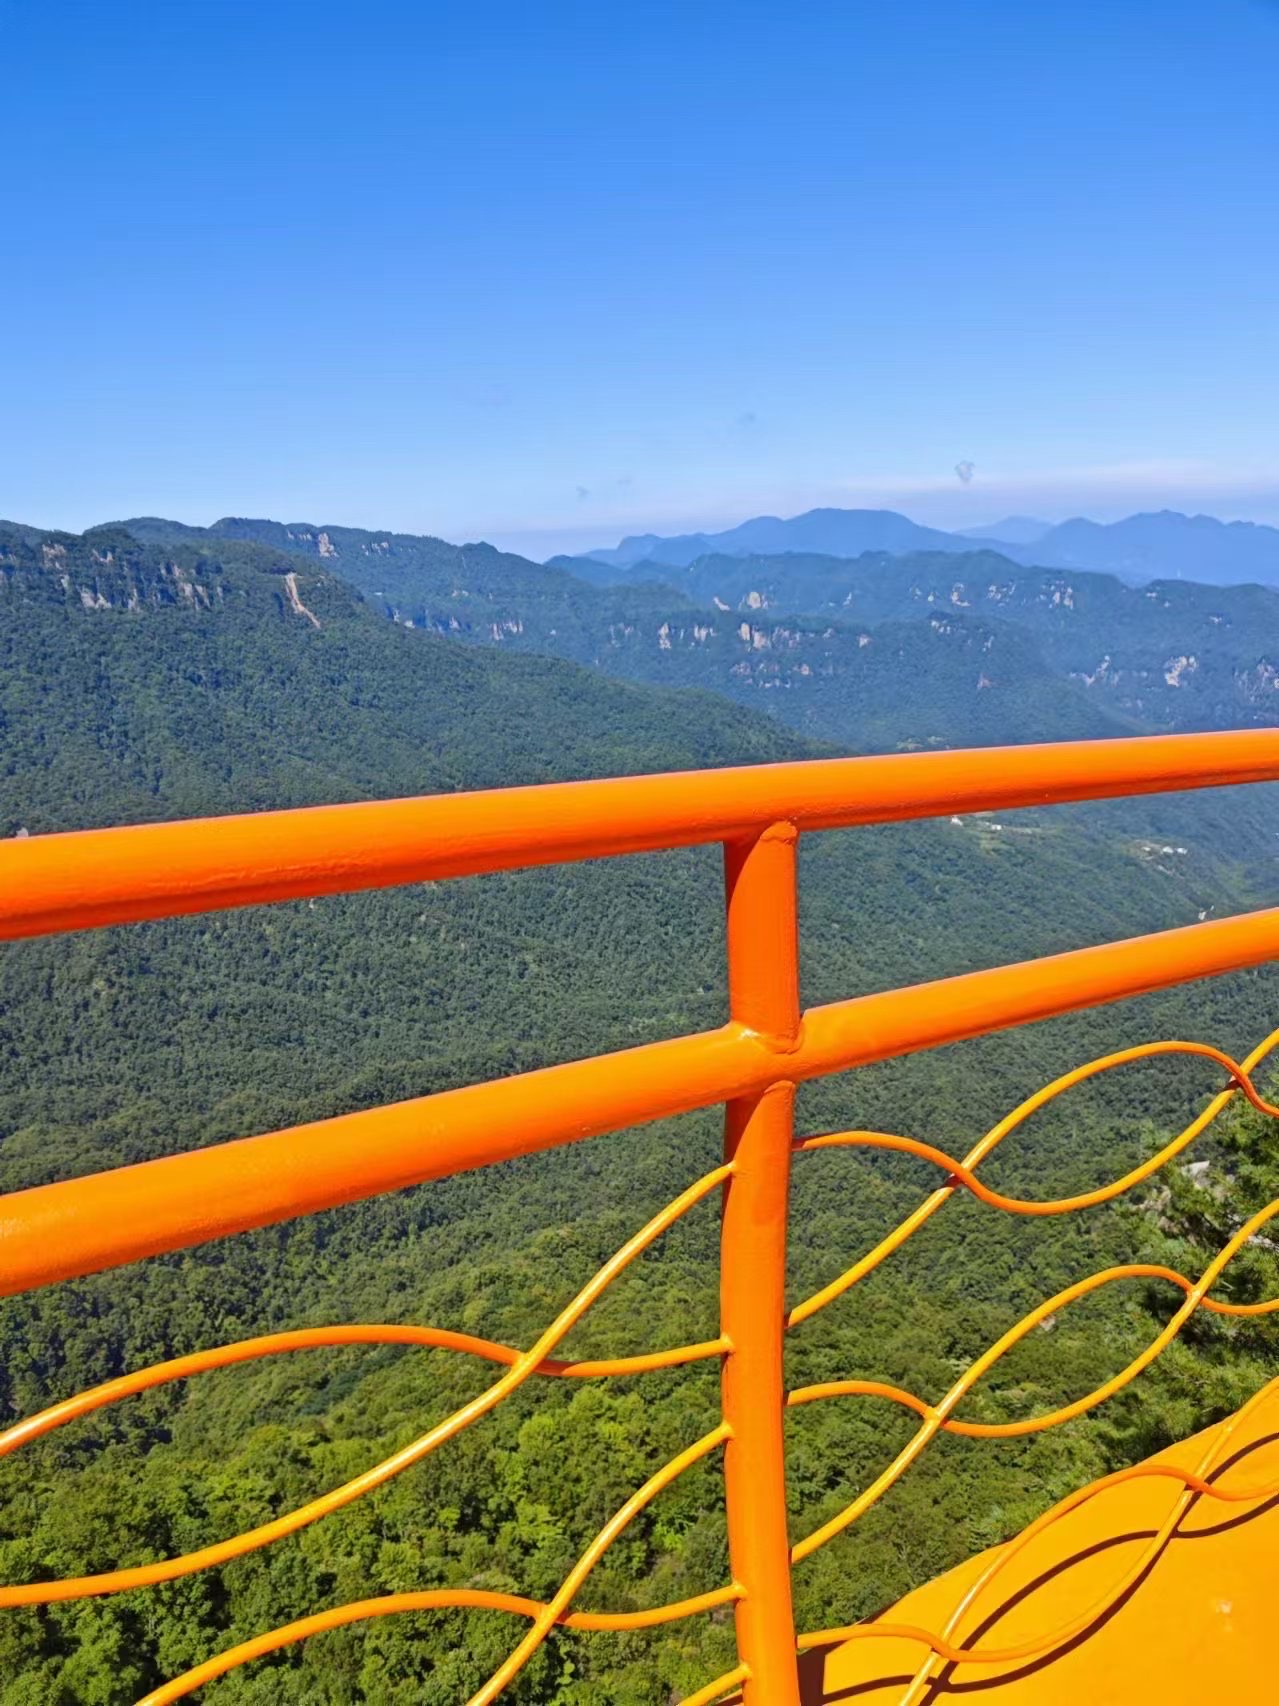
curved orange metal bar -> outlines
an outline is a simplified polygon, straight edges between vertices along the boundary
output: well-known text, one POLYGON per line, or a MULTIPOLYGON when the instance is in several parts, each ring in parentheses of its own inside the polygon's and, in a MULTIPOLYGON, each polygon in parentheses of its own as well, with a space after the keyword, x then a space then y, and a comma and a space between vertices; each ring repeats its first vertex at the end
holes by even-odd
POLYGON ((655 1473, 609 1521, 585 1550, 550 1603, 541 1612, 517 1649, 484 1687, 477 1691, 467 1706, 488 1706, 514 1678, 545 1639, 558 1617, 568 1606, 601 1556, 639 1512, 664 1488, 672 1482, 687 1468, 716 1449, 730 1437, 731 1430, 727 1421, 722 1423, 655 1473))
MULTIPOLYGON (((1011 1197, 986 1186, 971 1168, 934 1146, 899 1134, 860 1129, 812 1135, 797 1141, 793 1147, 800 1153, 838 1147, 869 1147, 910 1154, 935 1164, 982 1202, 1014 1214, 1029 1216, 1054 1216, 1107 1203, 1148 1178, 1188 1145, 1189 1140, 1184 1132, 1146 1161, 1119 1179, 1094 1190, 1064 1198, 1044 1200, 1011 1197)), ((1207 1045, 1180 1042, 1144 1045, 1139 1053, 1127 1050, 1130 1059, 1174 1052, 1207 1057, 1225 1066, 1236 1081, 1229 1089, 1239 1088, 1258 1111, 1279 1119, 1279 1108, 1262 1098, 1245 1069, 1226 1054, 1207 1045)))
MULTIPOLYGON (((863 1380, 835 1380, 793 1389, 787 1396, 787 1406, 792 1408, 827 1399, 848 1396, 882 1396, 930 1420, 939 1412, 920 1396, 887 1383, 863 1380)), ((1044 1430, 1072 1417, 1060 1409, 1020 1422, 993 1424, 972 1423, 949 1415, 941 1419, 941 1431, 974 1438, 1014 1437, 1044 1430)), ((1172 1269, 1153 1264, 1143 1264, 1105 1270, 1077 1284, 1089 1291, 1114 1280, 1139 1277, 1165 1279, 1190 1294, 1196 1283, 1172 1269)), ((1279 1312, 1279 1298, 1251 1304, 1229 1304, 1204 1297, 1200 1305, 1213 1313, 1235 1317, 1252 1317, 1279 1312)), ((1084 1294, 1084 1289, 1072 1288, 1073 1296, 1063 1293, 1040 1308, 1063 1305, 1084 1294)))
POLYGON ((552 1600, 543 1604, 505 1595, 449 1592, 399 1595, 337 1607, 286 1626, 225 1651, 148 1694, 137 1706, 167 1706, 242 1664, 310 1636, 360 1620, 401 1611, 470 1604, 532 1615, 534 1625, 502 1667, 469 1700, 466 1706, 488 1706, 525 1666, 557 1622, 592 1628, 639 1628, 670 1621, 730 1602, 738 1595, 732 1587, 654 1612, 609 1617, 604 1614, 585 1614, 591 1621, 574 1620, 566 1609, 602 1555, 647 1504, 687 1469, 724 1443, 729 1431, 723 1422, 663 1466, 620 1508, 585 1550, 552 1600))
POLYGON ((731 1175, 731 1166, 724 1165, 704 1176, 654 1217, 609 1259, 561 1312, 533 1346, 492 1386, 407 1446, 357 1477, 287 1514, 230 1539, 175 1558, 148 1565, 48 1583, 11 1584, 0 1587, 0 1606, 47 1604, 66 1599, 113 1593, 175 1579, 228 1561, 298 1531, 389 1481, 483 1416, 523 1384, 616 1277, 666 1229, 731 1175))
MULTIPOLYGON (((843 1510, 792 1548, 792 1562, 800 1562, 845 1530, 892 1487, 945 1422, 956 1405, 1000 1358, 1042 1321, 1071 1302, 1115 1280, 1136 1277, 1174 1278, 1177 1283, 1186 1283, 1166 1269, 1150 1264, 1135 1264, 1103 1270, 1063 1290, 1028 1313, 964 1371, 937 1405, 930 1407, 917 1432, 876 1480, 843 1510)), ((1240 1227, 1197 1282, 1188 1286, 1186 1299, 1160 1333, 1122 1371, 1083 1397, 1042 1416, 1018 1422, 982 1425, 983 1437, 1012 1437, 1038 1432, 1089 1411, 1129 1384, 1168 1347, 1238 1250, 1279 1212, 1279 1199, 1274 1200, 1240 1227)), ((1265 1309, 1279 1309, 1277 1300, 1265 1309)))
MULTIPOLYGON (((399 1593, 353 1602, 305 1617, 230 1648, 145 1696, 136 1706, 158 1706, 184 1697, 233 1669, 321 1633, 382 1617, 444 1609, 469 1609, 495 1611, 533 1618, 546 1610, 546 1603, 516 1595, 476 1589, 458 1588, 399 1593)), ((656 1627, 731 1604, 739 1591, 730 1586, 662 1607, 627 1613, 581 1612, 565 1611, 556 1621, 561 1627, 597 1632, 627 1632, 656 1627)))
POLYGON ((930 1147, 892 1134, 866 1133, 823 1134, 799 1141, 798 1150, 854 1145, 901 1149, 947 1167, 957 1181, 941 1186, 877 1245, 835 1279, 791 1310, 787 1325, 796 1327, 849 1290, 904 1244, 949 1200, 960 1182, 992 1205, 1027 1214, 1057 1213, 1106 1201, 1140 1182, 1182 1151, 1216 1119, 1240 1088, 1258 1110, 1279 1118, 1279 1110, 1260 1096, 1251 1082, 1251 1074, 1279 1045, 1279 1028, 1271 1032, 1241 1063, 1207 1045, 1168 1040, 1138 1045, 1108 1054, 1066 1072, 1025 1099, 994 1125, 960 1163, 930 1147), (1032 1205, 988 1191, 976 1178, 975 1169, 1017 1126, 1067 1090, 1099 1074, 1142 1059, 1177 1053, 1205 1056, 1230 1071, 1233 1082, 1214 1097, 1200 1115, 1152 1159, 1103 1190, 1051 1204, 1032 1205))
MULTIPOLYGON (((141 1392, 182 1379, 261 1358, 316 1348, 378 1344, 454 1350, 513 1367, 524 1355, 517 1349, 465 1333, 410 1325, 374 1324, 325 1326, 264 1335, 176 1358, 114 1379, 62 1401, 0 1432, 0 1457, 80 1417, 141 1392)), ((621 1377, 671 1368, 724 1354, 729 1341, 721 1339, 617 1359, 569 1362, 544 1359, 530 1372, 548 1376, 584 1378, 621 1377)))
MULTIPOLYGON (((822 1382, 791 1390, 786 1397, 787 1407, 794 1408, 825 1399, 848 1396, 873 1396, 886 1398, 929 1419, 937 1413, 933 1406, 917 1395, 889 1383, 854 1379, 822 1382)), ((966 1437, 985 1438, 1010 1437, 1043 1430, 1067 1418, 1060 1410, 1022 1422, 1002 1424, 973 1423, 949 1415, 941 1420, 942 1431, 966 1437)), ((1090 1290, 1116 1279, 1141 1277, 1167 1280, 1188 1294, 1195 1289, 1195 1283, 1175 1270, 1153 1263, 1108 1269, 1077 1284, 1090 1290)), ((1248 1304, 1234 1304, 1203 1296, 1199 1305, 1211 1313, 1238 1318, 1250 1318, 1279 1312, 1279 1298, 1248 1304)), ((1039 1308, 1075 1300, 1084 1291, 1076 1290, 1073 1297, 1064 1293, 1039 1308)))
POLYGON ((748 1667, 740 1665, 733 1670, 724 1674, 685 1699, 680 1706, 710 1706, 732 1690, 739 1687, 751 1679, 748 1667))

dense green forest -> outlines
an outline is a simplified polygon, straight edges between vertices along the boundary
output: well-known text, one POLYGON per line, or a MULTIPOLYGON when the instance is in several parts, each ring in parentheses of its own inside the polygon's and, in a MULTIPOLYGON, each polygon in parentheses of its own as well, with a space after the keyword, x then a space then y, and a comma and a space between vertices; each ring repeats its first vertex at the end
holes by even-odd
MULTIPOLYGON (((718 859, 693 850, 6 945, 0 957, 0 1186, 11 1189, 718 1022, 725 1010, 718 859)), ((0 833, 671 767, 769 761, 828 750, 715 695, 620 682, 559 659, 480 648, 389 621, 342 578, 345 563, 269 541, 10 531, 0 535, 0 833)), ((711 1114, 650 1126, 19 1298, 0 1306, 0 1410, 9 1417, 163 1356, 276 1328, 329 1321, 416 1321, 527 1344, 603 1258, 719 1156, 711 1114)), ((121 1706, 219 1648, 320 1606, 400 1589, 466 1584, 548 1596, 600 1524, 661 1461, 702 1434, 719 1412, 711 1365, 611 1383, 539 1382, 377 1495, 267 1551, 157 1590, 0 1615, 0 1700, 7 1706, 121 1706)), ((813 1002, 1275 902, 1278 810, 1270 788, 826 835, 804 845, 803 994, 813 1002)), ((170 1556, 289 1509, 410 1441, 491 1377, 467 1358, 385 1348, 307 1353, 203 1377, 88 1418, 0 1463, 0 1581, 31 1581, 170 1556)), ((1196 1272, 1241 1200, 1271 1189, 1266 1130, 1242 1115, 1221 1124, 1208 1193, 1175 1174, 1172 1195, 1036 1223, 956 1200, 900 1256, 793 1336, 790 1382, 866 1375, 933 1395, 1033 1303, 1106 1261, 1143 1253, 1196 1272)), ((1219 1415, 1274 1369, 1275 1329, 1208 1322, 1117 1403, 1038 1439, 938 1442, 879 1509, 796 1573, 799 1618, 810 1628, 872 1613, 917 1582, 1015 1529, 1071 1486, 1219 1415)), ((1125 1041, 1182 1034, 1243 1053, 1274 1024, 1276 978, 1264 970, 859 1072, 804 1091, 804 1129, 861 1124, 905 1131, 956 1151, 1053 1073, 1125 1041)), ((465 1700, 523 1628, 498 1614, 447 1612, 390 1619, 325 1636, 213 1684, 208 1701, 388 1706, 465 1700)), ((1162 1060, 1084 1086, 1011 1139, 986 1169, 998 1187, 1041 1197, 1102 1183, 1187 1119, 1222 1081, 1206 1064, 1162 1060)), ((731 1663, 731 1625, 714 1616, 643 1636, 556 1634, 510 1695, 528 1706, 667 1706, 731 1663)), ((791 1284, 796 1299, 831 1277, 915 1205, 936 1174, 911 1160, 826 1152, 796 1165, 791 1284)), ((704 1203, 635 1267, 573 1333, 570 1354, 616 1355, 716 1333, 716 1212, 704 1203)), ((1169 1298, 1136 1285, 1088 1301, 1021 1346, 975 1395, 970 1415, 1023 1415, 1083 1393, 1150 1338, 1169 1298)), ((627 1609, 676 1599, 727 1579, 720 1478, 714 1458, 661 1497, 589 1581, 582 1605, 627 1609)), ((791 1494, 797 1535, 835 1513, 907 1435, 907 1419, 874 1400, 840 1400, 791 1417, 791 1494)), ((908 739, 906 701, 879 717, 870 701, 858 746, 908 739)), ((1254 1251, 1231 1285, 1270 1285, 1273 1258, 1254 1251)), ((1095 721, 1059 733, 1122 727, 1072 696, 1095 721)), ((1019 711, 988 738, 1026 738, 1019 711)), ((927 714, 931 671, 913 689, 927 714)))

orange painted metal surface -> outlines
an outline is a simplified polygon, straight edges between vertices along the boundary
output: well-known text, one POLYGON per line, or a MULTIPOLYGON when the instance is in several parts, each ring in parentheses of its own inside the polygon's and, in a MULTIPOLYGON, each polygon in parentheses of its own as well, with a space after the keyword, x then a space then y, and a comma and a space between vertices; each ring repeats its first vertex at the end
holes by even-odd
POLYGON ((731 1569, 743 1593, 736 1606, 737 1650, 759 1698, 780 1706, 799 1706, 787 1525, 783 1365, 787 1228, 795 1088, 787 1069, 799 1039, 797 831, 790 824, 776 824, 748 843, 730 843, 725 856, 729 998, 733 1018, 763 1039, 774 1054, 774 1080, 759 1093, 731 1101, 726 1109, 725 1154, 733 1172, 725 1191, 721 1252, 721 1328, 732 1347, 722 1364, 722 1411, 730 1431, 724 1457, 731 1569))
POLYGON ((1220 1700, 1267 1700, 1276 1559, 1279 1555, 1279 1389, 1272 1385, 1235 1416, 1130 1471, 1081 1489, 1011 1543, 975 1557, 854 1631, 811 1638, 807 1660, 810 1702, 858 1701, 859 1706, 915 1706, 972 1696, 1003 1706, 1132 1706, 1208 1706, 1220 1700))
POLYGON ((0 936, 11 937, 567 859, 721 840, 725 846, 729 1016, 720 1029, 0 1198, 0 1289, 16 1291, 697 1107, 726 1104, 726 1160, 635 1233, 526 1351, 430 1326, 319 1327, 268 1336, 172 1360, 68 1399, 0 1433, 0 1457, 74 1419, 151 1387, 243 1361, 331 1344, 384 1343, 443 1348, 492 1360, 504 1370, 482 1394, 390 1458, 291 1513, 178 1558, 69 1581, 0 1585, 0 1607, 124 1591, 207 1569, 292 1533, 367 1494, 443 1445, 532 1377, 598 1378, 721 1358, 723 1421, 641 1486, 592 1541, 550 1602, 475 1590, 428 1590, 330 1608, 210 1659, 147 1696, 147 1706, 180 1699, 226 1671, 322 1630, 390 1614, 465 1604, 525 1618, 528 1628, 469 1706, 490 1706, 558 1623, 582 1629, 635 1629, 733 1606, 740 1663, 688 1699, 704 1706, 736 1690, 745 1706, 799 1706, 822 1654, 828 1678, 861 1693, 866 1655, 910 1649, 895 1699, 918 1706, 980 1673, 1003 1684, 1077 1650, 1091 1623, 1113 1626, 1142 1574, 1178 1552, 1180 1525, 1198 1500, 1258 1504, 1266 1489, 1217 1484, 1228 1445, 1243 1440, 1260 1408, 1243 1411, 1196 1457, 1131 1469, 1075 1496, 1016 1541, 957 1575, 959 1601, 921 1600, 930 1614, 795 1637, 789 1570, 852 1524, 894 1485, 941 1431, 991 1438, 1045 1429, 1100 1404, 1142 1373, 1200 1308, 1246 1317, 1279 1309, 1279 1299, 1238 1306, 1211 1295, 1235 1254, 1279 1213, 1279 1202, 1252 1217, 1197 1280, 1146 1263, 1106 1269, 1037 1306, 935 1399, 855 1376, 784 1393, 782 1338, 887 1260, 961 1188, 1005 1213, 1053 1215, 1112 1200, 1180 1154, 1237 1095, 1276 1116, 1253 1082, 1279 1031, 1241 1063, 1204 1044, 1161 1040, 1085 1064, 1021 1103, 960 1160, 912 1134, 849 1131, 793 1138, 793 1090, 803 1080, 1279 957, 1279 908, 800 1011, 795 870, 799 831, 945 813, 1279 778, 1279 733, 1255 732, 763 767, 45 837, 0 846, 0 936), (1201 1115, 1147 1164, 1095 1191, 1059 1201, 1024 1201, 988 1189, 977 1170, 992 1150, 1035 1109, 1096 1073, 1176 1051, 1199 1056, 1226 1078, 1201 1115), (1019 1423, 977 1425, 958 1413, 973 1385, 1037 1324, 1091 1290, 1137 1275, 1167 1282, 1184 1294, 1168 1324, 1128 1367, 1077 1402, 1019 1423), (721 1338, 635 1357, 565 1365, 551 1353, 618 1274, 677 1219, 722 1190, 721 1338), (792 1160, 842 1145, 909 1153, 938 1167, 944 1179, 891 1235, 787 1315, 784 1296, 787 1205, 792 1160), (732 1581, 699 1599, 639 1613, 576 1613, 571 1603, 606 1547, 686 1467, 723 1448, 732 1581), (914 1438, 836 1518, 790 1544, 785 1509, 784 1407, 852 1398, 899 1405, 920 1417, 914 1438), (1036 1609, 1062 1612, 1030 1626, 1016 1598, 993 1646, 975 1622, 1048 1544, 1055 1552, 1114 1497, 1147 1499, 1173 1481, 1175 1503, 1120 1582, 1083 1610, 1035 1592, 1036 1609))
POLYGON ((0 842, 0 939, 603 856, 739 839, 783 820, 804 831, 994 809, 1270 780, 1279 777, 1279 735, 1267 729, 1235 732, 807 762, 518 788, 130 827, 0 842))

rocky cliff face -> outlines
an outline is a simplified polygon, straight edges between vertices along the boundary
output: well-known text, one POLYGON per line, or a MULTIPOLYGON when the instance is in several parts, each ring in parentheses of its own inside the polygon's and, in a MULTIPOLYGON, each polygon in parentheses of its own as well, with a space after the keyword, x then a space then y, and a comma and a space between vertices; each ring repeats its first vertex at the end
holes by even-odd
POLYGON ((119 528, 103 528, 82 535, 41 533, 0 524, 0 601, 71 607, 88 612, 142 614, 151 609, 180 609, 197 615, 244 611, 321 625, 324 611, 355 607, 360 603, 351 590, 329 573, 301 571, 296 558, 243 544, 215 549, 181 543, 161 545, 141 542, 119 528))

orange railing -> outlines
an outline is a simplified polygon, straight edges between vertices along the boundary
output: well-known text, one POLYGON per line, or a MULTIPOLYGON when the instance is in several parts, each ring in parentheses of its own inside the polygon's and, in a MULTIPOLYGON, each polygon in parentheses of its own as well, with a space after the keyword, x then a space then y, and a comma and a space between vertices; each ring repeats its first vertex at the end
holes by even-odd
MULTIPOLYGON (((794 1138, 793 1094, 803 1080, 1279 958, 1279 908, 800 1011, 795 855, 803 831, 1279 778, 1279 733, 1259 731, 970 752, 853 759, 540 787, 38 837, 0 846, 0 938, 16 938, 257 903, 700 843, 725 845, 729 1018, 721 1028, 12 1194, 0 1200, 0 1292, 12 1293, 698 1107, 726 1104, 726 1158, 635 1234, 525 1351, 430 1326, 344 1326, 280 1333, 180 1358, 88 1390, 0 1433, 1 1455, 83 1414, 169 1380, 303 1347, 375 1343, 442 1346, 488 1359, 504 1369, 487 1390, 389 1459, 285 1516, 177 1559, 70 1580, 0 1586, 0 1606, 33 1605, 166 1582, 269 1545, 370 1492, 443 1445, 532 1377, 599 1377, 720 1359, 723 1419, 637 1491, 595 1538, 549 1603, 472 1589, 411 1592, 330 1609, 226 1651, 146 1696, 145 1706, 177 1700, 238 1665, 327 1628, 400 1611, 457 1605, 505 1610, 529 1619, 527 1633, 469 1706, 494 1701, 558 1622, 581 1629, 634 1629, 733 1606, 740 1663, 685 1702, 701 1706, 732 1693, 750 1706, 799 1706, 796 1651, 887 1629, 881 1623, 795 1636, 790 1568, 850 1525, 897 1480, 939 1431, 991 1437, 1042 1430, 1099 1404, 1155 1360, 1198 1307, 1244 1316, 1279 1306, 1225 1304, 1209 1295, 1232 1257, 1279 1209, 1276 1202, 1241 1228, 1198 1281, 1146 1263, 1105 1270, 1043 1303, 978 1359, 939 1401, 858 1378, 785 1392, 783 1336, 874 1269, 961 1188, 1012 1214, 1055 1215, 1118 1197, 1177 1154, 1238 1094, 1275 1115, 1251 1076, 1279 1040, 1277 1031, 1241 1063, 1202 1043, 1159 1041, 1104 1057, 1060 1078, 999 1121, 961 1161, 916 1138, 858 1130, 794 1138), (1202 1055, 1227 1073, 1227 1084, 1193 1123, 1146 1165, 1090 1194, 1049 1202, 1009 1198, 984 1186, 977 1166, 1030 1113, 1081 1080, 1145 1055, 1202 1055), (1024 1422, 977 1425, 954 1414, 973 1384, 1041 1320, 1116 1278, 1166 1279, 1186 1294, 1174 1317, 1127 1369, 1077 1402, 1024 1422), (839 1145, 903 1151, 935 1164, 944 1181, 898 1229, 832 1283, 788 1312, 785 1299, 787 1212, 792 1155, 839 1145), (614 1278, 690 1207, 722 1190, 721 1336, 653 1354, 593 1363, 555 1361, 554 1350, 614 1278), (637 1513, 688 1466, 723 1447, 732 1581, 717 1591, 651 1612, 575 1613, 571 1603, 601 1555, 637 1513), (848 1394, 874 1395, 916 1411, 921 1422, 906 1448, 836 1517, 792 1545, 787 1528, 783 1423, 786 1408, 848 1394)), ((925 1653, 904 1700, 915 1701, 940 1662, 998 1665, 1011 1653, 953 1643, 963 1606, 942 1632, 902 1629, 925 1653)), ((1072 1639, 1073 1624, 1018 1649, 1042 1654, 1072 1639)), ((1188 1491, 1216 1492, 1205 1471, 1179 1477, 1188 1491)))

